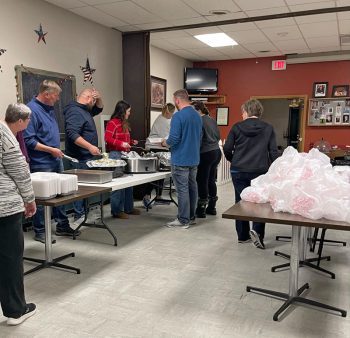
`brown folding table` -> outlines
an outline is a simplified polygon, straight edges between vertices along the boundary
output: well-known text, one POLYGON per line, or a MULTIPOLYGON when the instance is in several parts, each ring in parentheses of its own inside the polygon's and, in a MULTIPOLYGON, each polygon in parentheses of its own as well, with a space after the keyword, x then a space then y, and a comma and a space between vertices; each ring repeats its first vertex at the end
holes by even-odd
POLYGON ((246 287, 247 292, 255 292, 267 296, 275 297, 286 301, 283 304, 273 316, 273 320, 277 321, 279 317, 288 307, 294 303, 305 304, 324 309, 340 313, 342 317, 346 317, 347 311, 332 306, 311 300, 301 296, 302 292, 309 288, 309 284, 305 283, 302 287, 298 288, 298 279, 300 258, 300 254, 304 248, 304 244, 305 236, 302 234, 307 227, 314 227, 338 230, 350 231, 350 223, 328 220, 323 218, 316 220, 309 219, 301 216, 288 213, 278 212, 273 211, 269 203, 259 204, 243 201, 241 201, 224 212, 222 216, 224 218, 250 221, 291 225, 292 227, 292 245, 290 259, 289 282, 289 292, 286 293, 249 286, 246 287))
MULTIPOLYGON (((78 191, 73 194, 65 196, 60 196, 55 198, 44 200, 36 199, 36 204, 44 206, 45 234, 45 259, 41 259, 25 257, 22 259, 29 261, 39 263, 39 265, 25 272, 24 275, 30 274, 31 273, 45 268, 56 267, 75 271, 80 275, 80 269, 70 266, 59 263, 61 261, 69 257, 74 257, 75 253, 73 252, 56 258, 52 258, 51 224, 51 208, 70 203, 75 201, 84 199, 85 200, 90 197, 103 194, 111 191, 112 189, 108 187, 91 187, 79 186, 78 191)), ((111 232, 107 226, 106 229, 111 232)))

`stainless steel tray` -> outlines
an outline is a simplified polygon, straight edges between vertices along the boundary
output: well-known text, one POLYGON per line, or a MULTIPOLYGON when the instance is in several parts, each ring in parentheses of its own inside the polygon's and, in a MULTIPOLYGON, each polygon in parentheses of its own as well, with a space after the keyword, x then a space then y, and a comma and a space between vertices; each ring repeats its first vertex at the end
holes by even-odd
POLYGON ((67 170, 62 173, 67 174, 74 174, 78 176, 78 182, 85 183, 97 183, 101 184, 106 183, 112 181, 113 176, 113 172, 111 171, 97 170, 75 169, 70 169, 72 170, 67 170))
POLYGON ((158 168, 158 159, 156 158, 121 158, 127 162, 127 165, 124 170, 128 173, 152 173, 157 172, 158 168))

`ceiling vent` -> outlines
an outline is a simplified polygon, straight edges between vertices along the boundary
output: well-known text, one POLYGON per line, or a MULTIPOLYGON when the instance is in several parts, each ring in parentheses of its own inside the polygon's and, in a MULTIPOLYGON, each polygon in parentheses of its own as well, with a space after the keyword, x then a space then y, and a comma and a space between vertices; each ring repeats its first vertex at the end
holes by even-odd
POLYGON ((208 12, 212 15, 224 15, 230 13, 230 11, 228 10, 211 10, 208 12))
POLYGON ((341 35, 340 38, 340 45, 343 46, 349 46, 350 44, 350 35, 341 35))

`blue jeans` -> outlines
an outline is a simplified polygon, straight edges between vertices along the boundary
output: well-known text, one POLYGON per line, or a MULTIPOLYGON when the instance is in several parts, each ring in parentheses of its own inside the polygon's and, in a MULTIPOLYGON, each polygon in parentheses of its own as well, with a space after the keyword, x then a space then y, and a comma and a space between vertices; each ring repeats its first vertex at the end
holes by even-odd
POLYGON ((180 166, 172 165, 171 167, 172 177, 174 181, 177 193, 178 199, 178 214, 177 219, 183 224, 188 224, 190 220, 195 219, 195 210, 197 202, 198 194, 196 178, 197 174, 197 166, 180 166))
MULTIPOLYGON (((74 202, 73 201, 74 216, 74 220, 76 220, 85 215, 85 211, 84 204, 83 200, 79 200, 74 202)), ((88 161, 79 161, 79 163, 71 162, 69 162, 68 167, 69 165, 69 169, 89 169, 89 168, 86 163, 88 161)))
MULTIPOLYGON (((117 214, 122 212, 129 213, 133 210, 134 206, 133 197, 133 189, 134 188, 131 187, 127 188, 114 191, 111 194, 111 211, 112 215, 117 215, 117 214)), ((109 154, 109 158, 114 159, 120 159, 121 157, 121 152, 119 151, 111 151, 109 154)))
MULTIPOLYGON (((57 224, 56 229, 59 231, 63 231, 69 228, 69 222, 68 218, 66 214, 65 206, 59 206, 52 209, 53 216, 57 224)), ((44 212, 44 207, 38 204, 36 213, 33 217, 34 225, 34 230, 36 234, 41 234, 45 233, 44 212)), ((57 164, 50 167, 31 166, 30 169, 32 173, 37 172, 54 172, 59 173, 63 171, 63 165, 62 160, 58 161, 57 160, 57 164)))
MULTIPOLYGON (((251 180, 252 180, 261 175, 262 174, 243 172, 237 172, 231 170, 231 174, 232 180, 234 186, 235 194, 235 202, 238 203, 241 199, 240 195, 245 188, 251 185, 251 180)), ((236 229, 239 241, 244 241, 250 239, 249 232, 250 228, 249 221, 236 220, 236 229)), ((253 229, 257 232, 261 239, 264 239, 265 231, 265 223, 257 222, 253 222, 253 229)))

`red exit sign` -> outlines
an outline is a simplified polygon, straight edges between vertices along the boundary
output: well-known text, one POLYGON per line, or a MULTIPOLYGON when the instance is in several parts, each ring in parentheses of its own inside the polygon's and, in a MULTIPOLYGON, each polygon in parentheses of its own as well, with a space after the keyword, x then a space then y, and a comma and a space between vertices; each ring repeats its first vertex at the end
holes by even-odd
POLYGON ((272 70, 285 70, 287 65, 286 62, 286 60, 275 60, 273 61, 272 62, 272 70))

